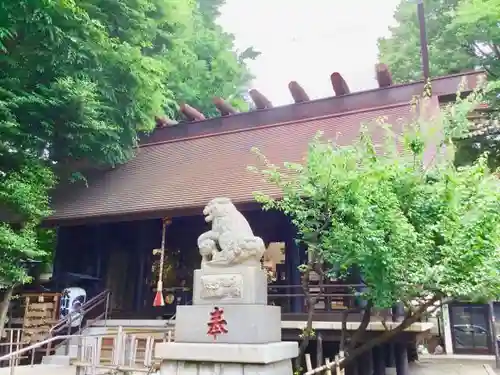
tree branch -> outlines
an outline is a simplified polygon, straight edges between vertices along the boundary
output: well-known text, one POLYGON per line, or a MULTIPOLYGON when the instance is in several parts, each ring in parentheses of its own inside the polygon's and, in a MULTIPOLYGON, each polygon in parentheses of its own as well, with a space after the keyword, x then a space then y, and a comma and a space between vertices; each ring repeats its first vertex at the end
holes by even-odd
POLYGON ((6 321, 11 299, 15 288, 15 285, 11 285, 5 290, 4 291, 3 298, 1 302, 0 303, 0 338, 2 338, 3 337, 4 329, 6 321))
POLYGON ((314 266, 312 262, 309 262, 302 276, 301 284, 307 303, 308 314, 307 319, 306 326, 303 332, 302 340, 299 346, 299 353, 295 360, 295 369, 298 370, 301 366, 301 360, 310 341, 312 334, 312 326, 314 310, 314 307, 318 299, 322 292, 321 288, 318 295, 312 296, 309 290, 309 276, 314 266))
POLYGON ((386 342, 396 336, 401 332, 405 330, 417 321, 429 307, 433 305, 435 302, 440 300, 440 296, 436 295, 430 300, 419 308, 415 314, 401 322, 401 324, 391 330, 387 331, 374 339, 357 348, 352 350, 348 352, 346 357, 344 361, 342 362, 341 367, 345 368, 346 365, 351 362, 360 355, 376 346, 386 342))
POLYGON ((349 344, 349 351, 355 348, 357 344, 360 340, 365 332, 371 320, 371 316, 373 304, 371 300, 369 300, 365 309, 364 310, 363 317, 360 325, 352 337, 349 344))
POLYGON ((342 312, 342 320, 341 335, 339 347, 339 352, 345 352, 346 346, 347 334, 348 336, 347 327, 347 321, 349 313, 357 311, 357 309, 347 309, 342 312))
POLYGON ((500 47, 494 43, 492 42, 490 43, 489 44, 490 49, 491 48, 497 59, 500 59, 500 47))

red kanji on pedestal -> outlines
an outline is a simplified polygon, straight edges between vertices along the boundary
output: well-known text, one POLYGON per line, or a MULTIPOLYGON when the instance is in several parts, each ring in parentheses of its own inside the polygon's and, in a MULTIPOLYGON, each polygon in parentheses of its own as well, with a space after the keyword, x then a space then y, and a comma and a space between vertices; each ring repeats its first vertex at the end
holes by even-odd
POLYGON ((220 335, 228 333, 226 326, 227 323, 223 316, 223 309, 217 308, 219 307, 214 307, 214 310, 210 314, 210 319, 208 323, 208 330, 207 334, 213 337, 214 341, 216 340, 218 335, 220 335))

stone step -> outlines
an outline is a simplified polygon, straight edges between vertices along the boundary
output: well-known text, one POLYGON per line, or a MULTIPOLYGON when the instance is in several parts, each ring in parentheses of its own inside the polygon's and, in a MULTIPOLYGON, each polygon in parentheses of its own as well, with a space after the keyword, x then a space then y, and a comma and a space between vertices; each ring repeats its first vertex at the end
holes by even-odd
MULTIPOLYGON (((115 339, 113 336, 108 338, 102 338, 101 349, 101 357, 106 356, 108 352, 111 354, 114 348, 114 343, 115 339)), ((145 353, 147 342, 148 336, 144 334, 140 337, 136 337, 136 348, 137 352, 141 354, 145 353)), ((78 345, 77 338, 75 338, 70 341, 68 356, 72 358, 77 358, 78 354, 78 345)), ((55 350, 55 355, 66 355, 66 345, 61 345, 55 350)), ((158 335, 157 337, 153 336, 155 344, 160 343, 164 341, 163 335, 158 335)))
MULTIPOLYGON (((70 365, 44 364, 40 364, 31 366, 30 365, 22 366, 16 366, 14 372, 15 375, 55 375, 53 374, 62 375, 75 375, 76 371, 75 367, 70 365)), ((10 367, 2 367, 0 370, 0 375, 9 375, 12 373, 10 367)))
MULTIPOLYGON (((125 328, 121 331, 128 335, 134 334, 135 335, 142 335, 146 336, 157 335, 166 335, 170 331, 174 332, 174 328, 168 329, 159 329, 143 328, 136 327, 132 328, 125 328)), ((113 327, 103 330, 99 330, 99 334, 113 335, 117 335, 119 332, 119 330, 113 327)), ((88 333, 92 334, 92 330, 89 330, 88 333)))

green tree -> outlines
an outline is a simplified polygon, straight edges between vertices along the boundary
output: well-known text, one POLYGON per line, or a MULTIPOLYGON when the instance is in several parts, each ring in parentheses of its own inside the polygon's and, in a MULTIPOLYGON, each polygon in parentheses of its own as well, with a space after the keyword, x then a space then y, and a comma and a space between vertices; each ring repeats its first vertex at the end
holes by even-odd
POLYGON ((214 22, 218 2, 213 3, 213 16, 202 16, 196 2, 188 0, 22 0, 18 2, 0 0, 0 214, 3 220, 0 224, 0 284, 5 292, 0 315, 0 329, 3 325, 8 300, 14 287, 29 280, 22 262, 46 257, 50 249, 46 234, 37 229, 41 220, 49 214, 49 193, 59 179, 81 176, 81 166, 122 164, 133 157, 139 133, 154 129, 154 117, 166 113, 175 117, 178 100, 191 101, 202 110, 212 108, 211 94, 238 100, 239 88, 251 78, 243 60, 233 52, 232 37, 221 30, 214 22))
POLYGON ((198 5, 198 9, 201 15, 205 17, 211 22, 213 22, 220 14, 220 8, 225 4, 225 0, 197 0, 198 5))
POLYGON ((171 51, 166 57, 165 65, 169 67, 166 82, 167 88, 176 94, 178 100, 188 103, 209 117, 219 116, 212 102, 212 97, 221 97, 227 100, 238 109, 245 111, 248 107, 242 97, 252 77, 245 64, 246 60, 253 59, 259 55, 251 47, 239 53, 233 49, 233 36, 225 32, 215 21, 217 14, 216 10, 222 1, 204 0, 199 2, 199 10, 193 11, 188 29, 177 40, 177 44, 173 45, 171 51))
MULTIPOLYGON (((499 60, 498 51, 498 40, 500 33, 498 26, 498 9, 500 5, 499 0, 424 0, 430 64, 430 71, 432 76, 444 75, 472 69, 481 66, 487 69, 497 77, 499 60)), ((399 83, 413 81, 422 78, 419 27, 416 4, 406 0, 402 0, 395 12, 396 26, 390 28, 390 37, 379 39, 379 60, 391 67, 391 72, 395 81, 399 83)))
POLYGON ((500 19, 500 0, 462 0, 457 8, 454 19, 448 29, 460 39, 465 41, 465 45, 471 55, 477 56, 481 65, 485 68, 493 79, 500 79, 500 29, 498 23, 500 19))
MULTIPOLYGON (((500 14, 500 0, 424 0, 431 76, 445 75, 481 67, 487 71, 489 81, 497 81, 500 77, 500 29, 498 25, 500 14)), ((379 59, 390 66, 394 80, 399 83, 422 79, 419 27, 416 3, 402 0, 395 13, 396 26, 390 28, 391 36, 379 39, 379 59)), ((488 158, 491 167, 498 166, 500 150, 498 142, 498 126, 483 126, 482 129, 475 129, 458 142, 459 149, 455 159, 458 164, 470 163, 485 151, 489 152, 488 158)), ((488 99, 490 108, 498 108, 498 98, 499 90, 491 90, 488 99)), ((483 110, 484 121, 488 116, 491 125, 498 121, 498 112, 491 111, 486 114, 483 110)))
POLYGON ((25 268, 26 262, 36 259, 43 259, 51 249, 44 247, 44 239, 50 232, 40 230, 37 226, 43 217, 49 214, 47 190, 53 187, 55 181, 52 172, 36 159, 21 161, 16 171, 10 171, 0 179, 0 201, 4 209, 8 208, 9 213, 15 212, 18 217, 22 217, 22 224, 14 225, 4 222, 0 222, 0 247, 1 251, 0 266, 0 291, 3 295, 0 301, 0 335, 2 331, 10 301, 15 286, 29 281, 25 268))
MULTIPOLYGON (((453 160, 454 146, 452 140, 468 129, 467 113, 483 99, 479 92, 443 109, 441 118, 430 123, 419 121, 408 124, 403 135, 393 133, 389 124, 372 124, 362 127, 359 139, 350 146, 341 146, 318 135, 310 144, 306 160, 302 164, 286 163, 281 167, 274 165, 255 149, 263 164, 263 168, 250 167, 283 190, 283 199, 274 199, 260 193, 255 194, 258 201, 264 204, 264 209, 275 209, 289 215, 298 231, 298 240, 307 247, 310 261, 299 269, 304 273, 303 285, 310 313, 301 348, 302 354, 312 334, 312 314, 317 297, 308 296, 308 274, 313 271, 340 279, 348 278, 354 268, 359 271, 364 288, 357 293, 366 303, 362 323, 356 332, 348 337, 345 322, 350 311, 344 313, 342 346, 345 350, 344 366, 362 353, 397 335, 439 304, 444 304, 456 298, 495 298, 500 292, 500 191, 497 177, 488 169, 485 157, 480 157, 473 165, 457 168, 453 160), (362 340, 363 336, 376 311, 383 311, 401 303, 406 310, 404 319, 396 328, 388 330, 374 339, 362 340), (425 161, 423 152, 434 146, 437 129, 444 129, 443 141, 437 146, 435 159, 430 163, 425 161), (373 131, 384 134, 384 145, 377 145, 372 138, 373 131)), ((422 99, 420 108, 425 108, 426 99, 422 99)))

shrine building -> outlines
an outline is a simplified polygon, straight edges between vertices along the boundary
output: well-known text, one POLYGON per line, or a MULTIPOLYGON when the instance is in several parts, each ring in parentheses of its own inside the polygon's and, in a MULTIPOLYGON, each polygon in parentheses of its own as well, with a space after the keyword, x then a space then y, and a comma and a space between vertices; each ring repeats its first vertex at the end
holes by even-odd
MULTIPOLYGON (((380 63, 375 70, 379 88, 352 93, 339 72, 331 75, 333 97, 311 100, 297 82, 290 82, 289 88, 295 104, 276 107, 258 90, 249 91, 256 108, 246 113, 239 113, 221 98, 213 99, 221 117, 206 119, 203 114, 186 104, 180 107, 185 120, 178 123, 164 118, 157 118, 157 127, 151 134, 142 136, 135 157, 125 164, 106 169, 81 167, 86 180, 67 185, 63 184, 55 191, 52 202, 53 214, 45 220, 45 224, 57 228, 57 247, 54 260, 53 278, 57 291, 69 286, 76 286, 86 289, 88 298, 105 290, 111 291, 110 318, 118 320, 145 320, 172 317, 178 304, 189 304, 193 270, 199 267, 200 261, 196 238, 208 228, 202 214, 203 206, 215 197, 229 197, 248 220, 255 234, 263 239, 267 248, 264 261, 272 272, 269 282, 269 303, 281 306, 283 339, 297 339, 307 315, 298 266, 307 259, 306 251, 296 245, 294 229, 287 217, 277 212, 263 211, 253 198, 253 192, 262 191, 278 198, 281 192, 247 170, 247 166, 256 164, 256 157, 250 150, 255 146, 274 163, 299 162, 303 159, 309 143, 317 131, 323 131, 325 138, 336 138, 338 143, 347 145, 357 137, 362 123, 368 123, 383 116, 391 124, 400 124, 411 117, 411 99, 423 93, 424 81, 395 85, 386 66, 380 63), (162 220, 165 216, 173 220, 167 229, 163 285, 166 304, 162 307, 153 307, 159 258, 152 251, 160 247, 162 220)), ((324 291, 314 311, 314 328, 323 335, 325 341, 338 342, 342 310, 358 302, 342 283, 311 275, 310 292, 324 291)), ((473 71, 432 79, 431 107, 438 111, 440 106, 454 100, 458 87, 465 81, 464 94, 473 90, 482 72, 473 71)), ((413 336, 430 329, 428 323, 420 323, 413 336)), ((359 325, 361 314, 349 314, 349 321, 359 325)))

